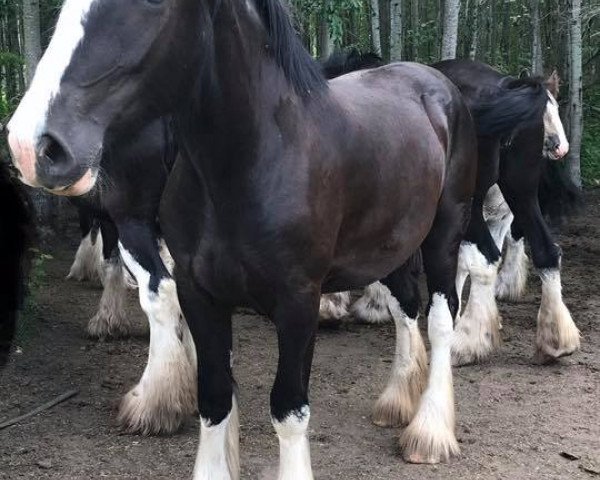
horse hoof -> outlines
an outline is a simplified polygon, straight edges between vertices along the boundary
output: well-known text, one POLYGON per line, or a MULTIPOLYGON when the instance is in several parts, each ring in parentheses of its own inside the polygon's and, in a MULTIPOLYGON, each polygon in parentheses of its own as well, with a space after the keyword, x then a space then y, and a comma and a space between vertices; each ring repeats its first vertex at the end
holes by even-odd
POLYGON ((126 322, 124 317, 115 315, 105 315, 99 312, 88 322, 87 331, 88 337, 95 339, 118 338, 128 337, 130 334, 130 325, 126 322))

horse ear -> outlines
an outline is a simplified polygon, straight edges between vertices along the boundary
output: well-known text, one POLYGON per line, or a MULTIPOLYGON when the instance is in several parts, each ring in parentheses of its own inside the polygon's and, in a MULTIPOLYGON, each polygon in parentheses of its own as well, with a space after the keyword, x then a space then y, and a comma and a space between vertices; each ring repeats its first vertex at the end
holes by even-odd
POLYGON ((560 78, 558 74, 557 69, 555 68, 550 75, 547 80, 546 83, 548 89, 555 98, 557 98, 559 94, 560 84, 560 78))
POLYGON ((523 79, 530 78, 530 73, 528 69, 524 69, 520 72, 519 77, 519 79, 523 79))

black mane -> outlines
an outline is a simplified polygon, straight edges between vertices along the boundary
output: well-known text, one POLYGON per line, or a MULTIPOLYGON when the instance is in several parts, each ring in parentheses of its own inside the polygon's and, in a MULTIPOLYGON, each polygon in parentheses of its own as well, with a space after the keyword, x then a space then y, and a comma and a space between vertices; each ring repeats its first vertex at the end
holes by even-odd
POLYGON ((269 48, 272 52, 277 63, 283 71, 286 77, 299 95, 304 96, 325 89, 327 85, 319 64, 313 59, 303 45, 292 22, 290 13, 281 0, 253 0, 267 30, 269 41, 269 48))

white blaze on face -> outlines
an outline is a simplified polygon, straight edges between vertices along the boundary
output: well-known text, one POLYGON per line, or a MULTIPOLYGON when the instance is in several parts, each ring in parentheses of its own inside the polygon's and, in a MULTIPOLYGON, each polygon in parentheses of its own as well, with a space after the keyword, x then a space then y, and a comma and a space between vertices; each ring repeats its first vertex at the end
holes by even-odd
POLYGON ((35 153, 39 140, 45 129, 47 116, 52 100, 59 92, 62 78, 71 61, 73 53, 84 37, 84 22, 92 6, 97 0, 66 0, 62 8, 53 37, 45 53, 39 63, 34 77, 28 90, 7 126, 9 133, 9 143, 15 164, 21 172, 24 182, 37 187, 35 168, 36 157, 35 153))
POLYGON ((548 90, 548 100, 546 109, 544 115, 544 131, 545 129, 544 142, 551 137, 557 138, 559 143, 558 147, 556 150, 548 152, 553 159, 559 159, 563 157, 568 153, 569 145, 559 113, 559 107, 557 102, 553 95, 548 90))

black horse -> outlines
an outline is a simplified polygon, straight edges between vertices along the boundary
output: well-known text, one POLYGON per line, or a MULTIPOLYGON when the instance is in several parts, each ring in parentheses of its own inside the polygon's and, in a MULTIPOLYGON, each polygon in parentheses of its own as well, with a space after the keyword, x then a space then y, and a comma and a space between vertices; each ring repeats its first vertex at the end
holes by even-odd
POLYGON ((26 288, 26 276, 29 261, 27 251, 31 245, 33 234, 29 204, 23 189, 10 177, 7 165, 0 161, 0 204, 2 208, 0 215, 0 356, 0 369, 6 364, 16 329, 18 312, 22 306, 26 288))
MULTIPOLYGON (((281 446, 280 479, 312 479, 308 442, 308 388, 320 294, 364 285, 398 270, 421 245, 430 293, 429 326, 433 349, 430 381, 406 444, 413 456, 444 458, 458 449, 454 434, 450 348, 453 320, 459 308, 454 284, 459 246, 467 223, 476 175, 475 134, 469 112, 455 86, 435 70, 414 64, 399 64, 340 77, 327 85, 317 65, 300 44, 284 6, 277 0, 136 2, 66 0, 53 41, 41 63, 30 90, 11 121, 9 139, 15 160, 25 181, 61 194, 75 195, 87 192, 96 184, 102 150, 115 141, 115 132, 126 134, 162 115, 173 114, 180 151, 161 201, 160 224, 176 264, 178 295, 198 351, 201 435, 195 478, 234 478, 238 477, 237 421, 231 365, 231 315, 234 305, 249 305, 269 315, 276 325, 279 342, 279 364, 271 399, 271 413, 281 446)), ((123 247, 121 253, 139 281, 147 270, 123 247)), ((171 288, 172 279, 162 276, 153 291, 171 288)), ((398 285, 389 276, 389 287, 395 295, 398 285)))

